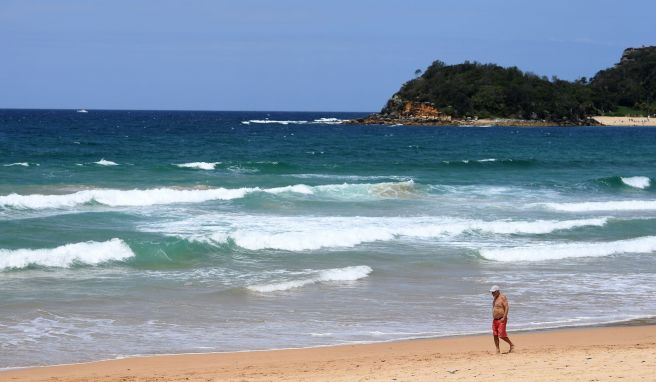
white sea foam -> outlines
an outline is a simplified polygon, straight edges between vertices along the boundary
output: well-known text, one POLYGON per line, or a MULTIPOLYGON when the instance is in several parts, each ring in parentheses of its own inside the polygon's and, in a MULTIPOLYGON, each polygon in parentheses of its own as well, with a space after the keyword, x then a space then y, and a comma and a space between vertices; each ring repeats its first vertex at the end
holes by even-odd
POLYGON ((342 198, 345 199, 380 198, 407 198, 417 196, 416 186, 413 180, 408 180, 401 182, 365 183, 353 184, 349 183, 322 185, 313 187, 315 193, 321 196, 342 198))
POLYGON ((248 289, 256 292, 265 293, 288 290, 318 283, 342 281, 355 281, 367 277, 372 271, 371 267, 364 265, 359 266, 354 266, 317 271, 310 277, 302 279, 285 281, 276 283, 255 285, 249 286, 248 289))
POLYGON ((306 185, 300 184, 298 185, 286 186, 267 189, 266 188, 265 192, 274 194, 278 194, 282 193, 289 192, 308 195, 314 194, 314 189, 316 188, 306 185))
POLYGON ((524 261, 536 261, 555 260, 569 258, 592 257, 599 257, 625 253, 651 253, 656 251, 656 236, 646 236, 646 237, 608 242, 596 242, 545 244, 507 248, 496 248, 482 249, 479 251, 480 255, 486 259, 505 262, 524 261))
POLYGON ((571 212, 582 212, 605 211, 631 211, 656 210, 656 200, 625 200, 621 201, 586 202, 553 203, 544 203, 532 204, 528 206, 541 206, 558 211, 571 212))
POLYGON ((255 124, 279 124, 283 125, 298 124, 325 124, 334 125, 343 123, 345 120, 340 119, 336 118, 321 118, 315 119, 311 121, 305 120, 272 120, 267 118, 262 120, 252 120, 242 121, 241 123, 246 125, 255 124))
POLYGON ((183 190, 167 188, 156 188, 158 189, 132 190, 126 190, 104 189, 79 191, 71 194, 55 195, 48 195, 34 194, 26 195, 12 194, 5 196, 0 196, 0 206, 21 209, 68 208, 93 202, 113 207, 124 206, 145 206, 161 204, 184 203, 195 203, 213 200, 227 200, 241 198, 247 194, 259 190, 254 188, 227 189, 223 188, 203 190, 183 190))
POLYGON ((104 158, 96 162, 93 163, 104 166, 115 166, 119 165, 115 162, 106 160, 104 158))
POLYGON ((189 163, 175 164, 175 166, 182 168, 189 168, 207 170, 214 170, 216 166, 217 165, 222 163, 220 162, 191 162, 189 163))
POLYGON ((254 120, 242 121, 242 124, 275 124, 289 125, 290 124, 306 124, 310 121, 302 120, 273 120, 265 119, 263 120, 254 120))
POLYGON ((31 165, 27 162, 15 162, 17 163, 4 164, 3 166, 5 167, 20 166, 24 167, 28 167, 31 165))
POLYGON ((650 178, 643 176, 636 176, 632 177, 621 177, 622 182, 628 186, 640 189, 644 189, 649 187, 651 182, 650 178))
POLYGON ((301 184, 264 189, 258 187, 230 189, 223 188, 203 189, 184 189, 164 188, 127 190, 103 189, 84 190, 69 194, 36 194, 22 195, 14 193, 0 197, 0 207, 20 209, 30 209, 69 208, 94 202, 112 207, 129 206, 144 206, 179 203, 197 203, 215 200, 229 200, 242 198, 249 194, 258 192, 272 194, 281 194, 286 193, 310 195, 314 194, 322 197, 337 198, 380 197, 385 198, 409 192, 412 186, 411 182, 399 183, 361 184, 352 184, 309 186, 301 184))
POLYGON ((336 118, 320 118, 314 120, 313 123, 320 124, 341 124, 347 120, 340 119, 336 118))
POLYGON ((31 265, 36 265, 50 267, 69 267, 76 263, 91 265, 95 265, 111 261, 119 261, 127 259, 134 256, 134 254, 128 245, 120 239, 115 238, 108 241, 102 242, 96 242, 92 241, 79 243, 69 244, 49 249, 17 249, 13 250, 5 249, 0 249, 0 270, 15 269, 25 268, 31 265))
MULTIPOLYGON (((512 222, 496 221, 489 222, 479 221, 458 221, 454 219, 446 219, 442 221, 410 221, 412 219, 356 218, 351 221, 343 219, 327 219, 327 225, 315 220, 299 222, 301 224, 292 224, 291 230, 286 232, 272 232, 260 229, 238 230, 227 235, 239 246, 250 250, 275 249, 294 251, 313 250, 324 248, 349 248, 366 242, 387 241, 402 238, 430 239, 457 235, 467 232, 479 231, 497 234, 541 234, 583 226, 600 226, 606 223, 606 219, 591 219, 580 221, 561 221, 512 222)), ((226 236, 210 237, 215 241, 226 236)))
POLYGON ((468 164, 472 162, 483 163, 499 162, 504 163, 510 163, 515 161, 512 159, 507 159, 487 158, 483 158, 485 159, 471 160, 467 159, 463 160, 455 160, 451 161, 447 160, 441 162, 447 164, 453 164, 451 163, 458 164, 456 163, 468 164))
POLYGON ((607 223, 607 218, 556 221, 543 220, 533 221, 492 221, 470 220, 442 217, 290 217, 230 215, 215 215, 174 221, 141 227, 145 231, 162 233, 187 239, 220 244, 232 242, 240 247, 251 250, 274 249, 292 251, 317 250, 323 248, 349 248, 363 243, 401 239, 436 239, 452 237, 460 234, 477 232, 490 234, 540 234, 586 226, 602 226, 607 223))
POLYGON ((289 174, 288 176, 296 178, 307 179, 332 179, 352 181, 360 181, 383 180, 393 180, 397 181, 406 182, 412 180, 409 176, 401 176, 391 175, 387 176, 383 175, 350 175, 328 174, 310 174, 289 174))

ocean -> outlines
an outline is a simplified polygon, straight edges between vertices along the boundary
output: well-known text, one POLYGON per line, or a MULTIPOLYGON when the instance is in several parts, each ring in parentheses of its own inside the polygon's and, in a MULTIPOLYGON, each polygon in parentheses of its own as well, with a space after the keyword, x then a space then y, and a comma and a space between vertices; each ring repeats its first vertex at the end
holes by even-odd
POLYGON ((490 332, 491 285, 498 284, 510 300, 509 331, 513 331, 602 324, 655 318, 656 307, 656 129, 621 127, 531 128, 367 126, 339 124, 341 120, 359 117, 365 113, 100 111, 0 110, 0 368, 67 363, 145 354, 217 352, 318 346, 490 332))

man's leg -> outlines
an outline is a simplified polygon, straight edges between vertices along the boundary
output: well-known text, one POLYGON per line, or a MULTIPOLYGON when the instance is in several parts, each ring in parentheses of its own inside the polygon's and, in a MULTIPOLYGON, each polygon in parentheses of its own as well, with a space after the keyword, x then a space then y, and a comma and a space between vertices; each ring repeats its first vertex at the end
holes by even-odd
POLYGON ((496 353, 499 354, 500 352, 499 341, 499 337, 497 336, 492 336, 494 337, 494 341, 496 348, 496 353))
MULTIPOLYGON (((514 345, 509 338, 510 337, 501 337, 501 339, 508 343, 510 345, 510 349, 509 349, 508 353, 511 353, 513 351, 514 347, 514 345)), ((498 338, 496 341, 497 345, 498 345, 498 338)), ((497 347, 498 350, 498 346, 497 347)))

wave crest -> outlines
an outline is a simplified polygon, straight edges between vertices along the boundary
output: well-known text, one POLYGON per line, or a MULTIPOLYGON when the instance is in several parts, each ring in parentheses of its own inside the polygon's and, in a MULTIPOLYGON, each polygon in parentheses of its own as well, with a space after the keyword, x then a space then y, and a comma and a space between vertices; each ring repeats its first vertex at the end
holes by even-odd
POLYGON ((189 163, 175 164, 175 166, 182 168, 202 169, 203 170, 214 170, 216 166, 217 165, 222 163, 220 162, 191 162, 189 163))
POLYGON ((125 260, 134 256, 134 254, 128 245, 120 239, 115 238, 108 241, 102 242, 91 241, 79 243, 68 244, 50 249, 20 249, 14 250, 0 249, 0 270, 17 269, 22 269, 34 265, 49 267, 55 267, 66 268, 78 263, 90 265, 96 265, 111 261, 118 261, 125 260))
POLYGON ((69 194, 54 194, 50 195, 36 194, 21 195, 14 193, 0 197, 0 207, 20 209, 46 209, 69 208, 94 202, 113 207, 125 206, 129 207, 181 203, 199 203, 214 200, 229 200, 242 198, 249 194, 258 192, 272 194, 291 193, 333 198, 394 197, 409 193, 414 184, 411 182, 370 184, 355 184, 308 186, 303 184, 263 189, 258 187, 230 189, 223 188, 201 189, 184 189, 164 188, 127 190, 107 189, 84 190, 69 194))
POLYGON ((528 167, 533 165, 537 163, 537 161, 533 159, 510 159, 488 158, 473 160, 468 159, 460 160, 445 160, 441 162, 446 165, 457 166, 474 166, 497 165, 501 166, 524 167, 528 167))
POLYGON ((344 281, 355 281, 366 277, 372 272, 372 268, 365 265, 353 266, 342 268, 329 269, 320 271, 313 277, 297 280, 292 280, 278 283, 254 285, 248 287, 249 290, 261 293, 268 293, 278 291, 283 291, 301 287, 308 285, 325 282, 344 281))
POLYGON ((334 125, 341 124, 347 120, 340 119, 336 118, 321 118, 315 119, 311 121, 307 120, 271 120, 267 118, 262 120, 252 120, 242 121, 241 123, 245 125, 256 124, 278 124, 282 125, 299 124, 297 125, 306 124, 325 124, 334 125))
POLYGON ((117 166, 118 164, 116 162, 110 161, 103 159, 93 163, 103 166, 117 166))
POLYGON ((504 262, 527 261, 535 261, 556 260, 568 258, 593 257, 601 257, 615 254, 630 253, 651 253, 656 251, 656 236, 647 236, 647 237, 609 242, 583 243, 575 243, 525 246, 521 247, 486 249, 481 249, 479 252, 482 257, 491 260, 504 262))
POLYGON ((26 195, 12 194, 5 196, 0 196, 0 206, 21 209, 36 209, 65 208, 95 202, 112 207, 127 206, 147 206, 161 204, 204 202, 210 200, 227 200, 244 197, 247 193, 257 190, 252 188, 230 189, 223 188, 206 190, 182 190, 167 188, 156 188, 158 189, 134 190, 123 190, 107 189, 79 191, 71 194, 55 195, 46 195, 36 194, 26 195))
POLYGON ((600 178, 592 181, 591 183, 599 185, 605 187, 620 189, 624 189, 628 187, 632 188, 641 189, 641 190, 649 188, 651 185, 651 178, 644 176, 634 176, 628 177, 612 176, 610 177, 600 178))
POLYGON ((505 235, 510 234, 543 234, 555 231, 587 226, 604 226, 607 222, 607 218, 603 218, 557 221, 486 221, 445 218, 410 217, 404 218, 374 217, 355 217, 349 218, 335 217, 299 218, 255 216, 223 216, 204 219, 191 219, 144 227, 143 230, 181 237, 186 239, 223 245, 230 242, 240 247, 250 250, 270 249, 292 251, 318 250, 324 248, 349 248, 363 243, 379 241, 389 241, 402 238, 421 239, 430 239, 460 235, 469 232, 479 232, 505 235))
POLYGON ((640 189, 644 189, 650 187, 651 182, 650 178, 643 176, 634 176, 632 177, 622 177, 621 179, 623 183, 631 187, 640 189))
POLYGON ((572 212, 583 212, 606 211, 631 211, 652 210, 656 210, 656 200, 625 200, 621 201, 588 202, 545 203, 532 204, 534 206, 540 206, 557 211, 572 212))

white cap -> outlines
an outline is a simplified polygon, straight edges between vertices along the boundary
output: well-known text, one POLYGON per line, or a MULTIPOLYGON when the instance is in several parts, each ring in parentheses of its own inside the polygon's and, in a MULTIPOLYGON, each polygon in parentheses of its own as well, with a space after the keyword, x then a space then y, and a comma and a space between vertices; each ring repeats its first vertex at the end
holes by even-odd
POLYGON ((490 292, 495 292, 500 290, 499 286, 497 285, 495 285, 490 288, 490 292))

